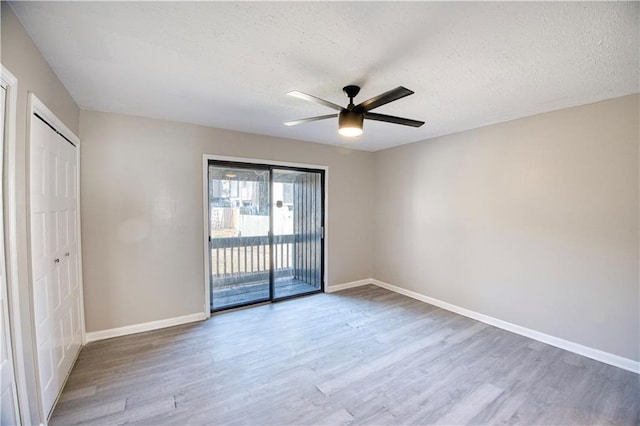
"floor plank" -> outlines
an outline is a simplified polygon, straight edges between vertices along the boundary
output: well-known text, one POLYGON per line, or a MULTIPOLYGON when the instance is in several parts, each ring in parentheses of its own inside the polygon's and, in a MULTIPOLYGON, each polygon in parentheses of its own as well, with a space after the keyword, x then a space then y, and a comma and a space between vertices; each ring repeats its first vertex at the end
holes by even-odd
POLYGON ((188 424, 295 425, 489 424, 628 425, 639 424, 640 383, 638 375, 531 340, 371 285, 331 294, 319 294, 278 303, 216 314, 205 322, 91 343, 83 348, 49 424, 55 425, 92 424, 184 425, 188 424))

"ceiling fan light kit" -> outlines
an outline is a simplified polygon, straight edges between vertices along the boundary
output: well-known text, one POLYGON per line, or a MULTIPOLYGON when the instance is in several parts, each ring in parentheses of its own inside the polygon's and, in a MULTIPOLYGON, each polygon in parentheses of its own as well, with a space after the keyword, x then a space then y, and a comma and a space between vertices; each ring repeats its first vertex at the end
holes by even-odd
POLYGON ((340 112, 338 119, 339 124, 338 127, 338 131, 342 136, 349 137, 355 137, 360 136, 363 132, 363 126, 364 114, 355 112, 353 111, 345 110, 340 112))
POLYGON ((297 91, 288 92, 287 95, 320 104, 338 111, 338 114, 333 114, 313 117, 284 123, 285 125, 289 126, 336 117, 338 117, 338 131, 342 136, 349 137, 355 137, 360 136, 363 132, 363 122, 365 118, 373 120, 416 127, 422 126, 425 122, 404 118, 368 112, 371 110, 414 93, 414 92, 401 86, 358 104, 354 106, 353 99, 360 92, 360 87, 355 85, 348 85, 343 88, 344 92, 349 99, 349 105, 345 108, 320 98, 297 91))

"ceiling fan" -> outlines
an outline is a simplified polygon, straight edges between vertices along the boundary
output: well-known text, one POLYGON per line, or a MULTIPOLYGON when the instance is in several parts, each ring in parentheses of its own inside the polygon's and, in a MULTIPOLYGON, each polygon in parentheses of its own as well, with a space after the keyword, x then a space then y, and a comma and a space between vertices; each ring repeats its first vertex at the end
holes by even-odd
POLYGON ((338 130, 341 135, 348 137, 355 137, 362 134, 363 120, 366 119, 416 127, 422 126, 425 122, 405 118, 369 112, 372 110, 386 104, 410 95, 415 92, 401 86, 369 99, 355 106, 353 100, 360 91, 360 87, 355 85, 348 85, 343 88, 344 92, 349 99, 349 103, 346 108, 314 96, 297 91, 288 92, 287 95, 313 102, 323 105, 338 111, 338 113, 307 118, 283 123, 289 126, 336 117, 338 117, 338 130))

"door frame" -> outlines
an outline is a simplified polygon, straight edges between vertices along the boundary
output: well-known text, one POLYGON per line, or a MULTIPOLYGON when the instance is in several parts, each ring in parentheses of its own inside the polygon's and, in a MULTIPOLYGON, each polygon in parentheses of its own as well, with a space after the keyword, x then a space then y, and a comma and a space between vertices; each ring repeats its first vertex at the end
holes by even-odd
MULTIPOLYGON (((324 180, 323 184, 324 192, 324 213, 323 269, 322 286, 322 291, 327 288, 327 279, 329 267, 328 258, 328 242, 329 238, 328 219, 328 181, 329 167, 325 165, 279 161, 240 157, 225 156, 210 154, 203 154, 203 161, 202 165, 203 177, 202 183, 203 205, 203 234, 204 285, 205 301, 203 309, 206 318, 211 317, 210 283, 209 240, 209 201, 208 172, 209 160, 213 161, 233 163, 244 163, 245 165, 268 166, 295 169, 314 169, 324 171, 324 180)), ((287 298, 281 298, 277 300, 283 300, 287 298)))
POLYGON ((0 64, 0 77, 1 83, 6 89, 7 101, 5 109, 5 138, 4 151, 2 156, 4 163, 2 180, 3 190, 4 223, 5 267, 9 326, 11 337, 12 350, 18 405, 18 417, 22 424, 32 424, 29 406, 29 395, 27 387, 25 360, 23 341, 24 336, 21 326, 18 269, 17 201, 16 181, 17 177, 16 163, 17 151, 16 136, 18 79, 6 68, 0 64))
POLYGON ((17 115, 18 80, 8 69, 1 65, 1 76, 2 84, 7 88, 7 99, 6 112, 4 157, 5 165, 1 182, 4 186, 5 252, 5 258, 10 328, 12 335, 12 346, 14 361, 14 369, 17 391, 19 414, 22 424, 29 424, 33 422, 31 416, 29 394, 26 376, 26 359, 24 349, 23 340, 30 337, 22 329, 20 301, 19 269, 18 262, 19 257, 18 244, 19 240, 17 222, 18 213, 17 194, 17 141, 16 137, 17 115))

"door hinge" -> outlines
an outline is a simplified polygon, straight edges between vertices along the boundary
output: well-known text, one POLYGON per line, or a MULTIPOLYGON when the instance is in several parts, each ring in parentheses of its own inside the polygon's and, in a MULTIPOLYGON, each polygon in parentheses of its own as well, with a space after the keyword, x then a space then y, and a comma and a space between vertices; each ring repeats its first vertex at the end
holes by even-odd
POLYGON ((325 237, 325 228, 323 227, 320 228, 321 239, 324 239, 325 237))

